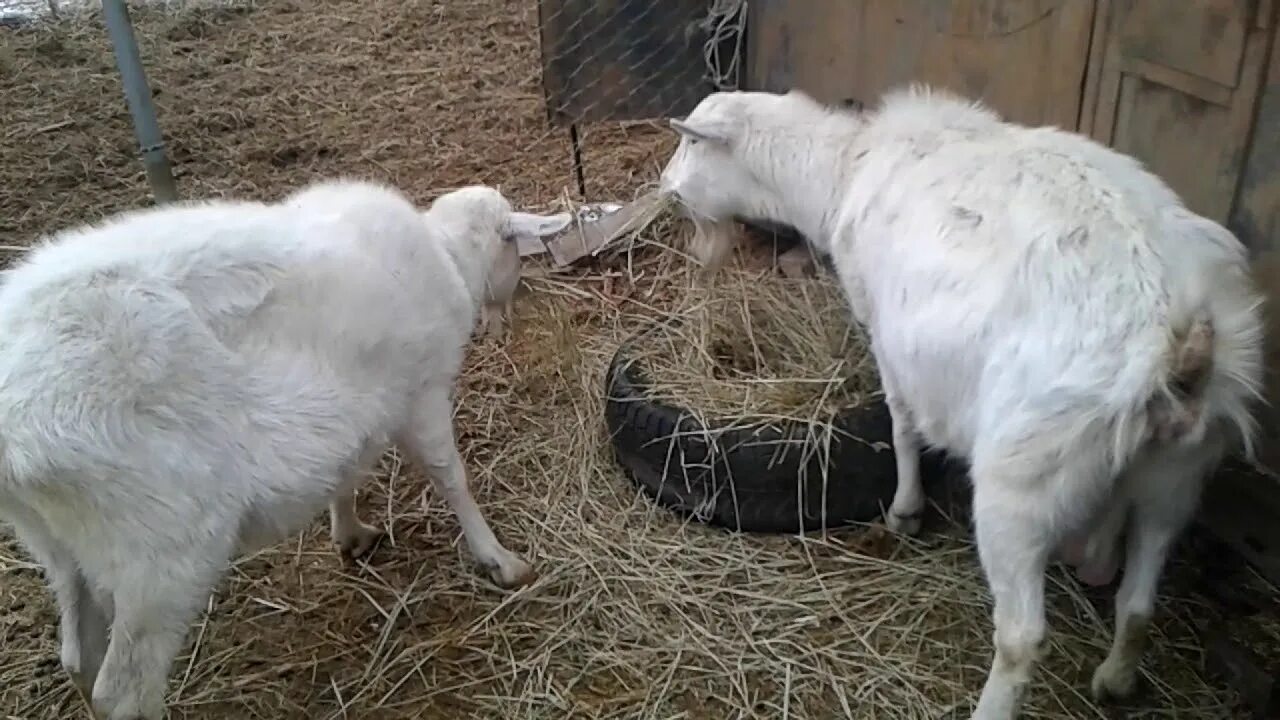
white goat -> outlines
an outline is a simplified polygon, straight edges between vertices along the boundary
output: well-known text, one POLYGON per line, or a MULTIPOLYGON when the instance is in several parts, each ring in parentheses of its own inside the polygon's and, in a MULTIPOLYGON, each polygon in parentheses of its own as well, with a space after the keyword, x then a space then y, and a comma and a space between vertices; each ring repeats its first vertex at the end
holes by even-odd
POLYGON ((30 253, 5 279, 0 294, 0 514, 45 569, 61 610, 61 660, 97 714, 108 720, 161 719, 167 674, 185 633, 233 557, 296 532, 328 502, 333 540, 350 556, 368 551, 381 533, 355 516, 354 491, 391 440, 415 454, 458 517, 472 555, 502 587, 531 581, 532 567, 497 540, 471 496, 452 432, 451 395, 474 319, 497 258, 515 246, 512 234, 554 232, 568 220, 516 213, 496 190, 472 186, 440 197, 425 214, 393 190, 354 181, 310 186, 277 204, 214 202, 128 213, 101 225, 66 231, 30 253))
POLYGON ((985 720, 1014 717, 1045 637, 1043 573, 1055 547, 1062 543, 1086 580, 1106 582, 1114 574, 1119 536, 1129 522, 1124 577, 1117 594, 1115 643, 1092 679, 1095 696, 1122 696, 1132 690, 1166 551, 1194 511, 1204 479, 1234 439, 1251 451, 1251 407, 1261 379, 1259 299, 1250 282, 1244 248, 1226 229, 1185 209, 1172 190, 1133 160, 1073 133, 1009 124, 981 106, 948 94, 916 88, 890 93, 878 109, 864 114, 826 108, 801 93, 716 93, 674 126, 683 137, 661 180, 703 222, 719 222, 735 215, 789 222, 833 258, 857 321, 867 325, 892 416, 899 485, 886 519, 896 531, 917 532, 924 503, 917 460, 923 442, 967 459, 971 465, 977 544, 994 601, 995 659, 973 717, 985 720))

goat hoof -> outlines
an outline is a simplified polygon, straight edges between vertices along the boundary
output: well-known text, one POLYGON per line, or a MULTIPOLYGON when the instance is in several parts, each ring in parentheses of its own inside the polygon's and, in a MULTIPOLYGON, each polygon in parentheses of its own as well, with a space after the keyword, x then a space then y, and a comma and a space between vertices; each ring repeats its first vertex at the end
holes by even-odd
POLYGON ((84 706, 91 714, 93 713, 92 690, 93 683, 89 679, 87 675, 78 669, 71 669, 69 666, 66 670, 71 679, 79 697, 84 706))
POLYGON ((531 584, 537 579, 537 573, 529 563, 513 555, 503 561, 488 565, 487 569, 490 577, 497 585, 505 589, 514 589, 531 584))
POLYGON ((366 525, 361 525, 351 536, 341 539, 338 544, 341 555, 345 561, 352 562, 370 553, 386 534, 382 530, 366 525))
POLYGON ((1091 559, 1081 564, 1076 570, 1077 578, 1087 585, 1094 587, 1104 587, 1112 583, 1119 569, 1117 560, 1113 558, 1100 561, 1091 559))
POLYGON ((96 720, 163 720, 165 713, 162 705, 158 708, 144 709, 138 708, 139 701, 135 698, 125 698, 109 701, 104 698, 96 698, 90 705, 92 717, 96 720))
POLYGON ((1124 700, 1133 696, 1136 686, 1136 671, 1130 671, 1126 672, 1105 661, 1097 669, 1092 677, 1091 692, 1095 701, 1101 704, 1124 700))
POLYGON ((811 276, 811 264, 806 261, 801 262, 789 261, 779 261, 777 265, 782 276, 791 279, 803 279, 811 276))
POLYGON ((891 510, 885 514, 885 520, 887 528, 895 533, 908 536, 913 536, 919 533, 922 525, 922 512, 918 511, 914 513, 906 514, 899 514, 891 510))

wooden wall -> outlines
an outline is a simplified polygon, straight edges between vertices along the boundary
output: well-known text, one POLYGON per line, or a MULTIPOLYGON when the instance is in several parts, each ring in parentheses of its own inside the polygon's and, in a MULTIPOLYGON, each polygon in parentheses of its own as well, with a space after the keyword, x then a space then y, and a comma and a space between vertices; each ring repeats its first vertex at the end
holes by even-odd
POLYGON ((1229 225, 1249 246, 1255 257, 1255 276, 1269 299, 1268 353, 1267 362, 1269 377, 1267 395, 1272 405, 1263 411, 1263 441, 1259 449, 1261 461, 1274 471, 1280 474, 1280 42, 1272 50, 1265 82, 1260 92, 1254 130, 1229 225))
POLYGON ((1271 32, 1270 10, 1254 0, 1190 0, 1171 4, 1146 0, 1099 0, 1090 60, 1090 81, 1085 88, 1080 131, 1139 159, 1169 182, 1193 210, 1225 224, 1231 216, 1252 138, 1260 87, 1266 74, 1271 32))
POLYGON ((1280 250, 1280 41, 1275 39, 1280 37, 1280 10, 1273 7, 1268 17, 1272 26, 1273 44, 1264 83, 1259 93, 1252 136, 1229 225, 1258 255, 1280 250))
POLYGON ((1093 0, 752 0, 749 9, 747 54, 749 87, 781 92, 797 87, 828 103, 852 99, 869 106, 888 88, 911 81, 923 81, 986 100, 1018 122, 1076 127, 1093 17, 1093 0))

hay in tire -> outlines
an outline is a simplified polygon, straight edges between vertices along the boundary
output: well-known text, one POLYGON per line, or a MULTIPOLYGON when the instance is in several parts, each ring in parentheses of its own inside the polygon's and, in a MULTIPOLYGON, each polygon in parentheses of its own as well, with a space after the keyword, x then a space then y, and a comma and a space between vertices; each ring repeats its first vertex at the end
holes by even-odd
POLYGON ((692 291, 685 307, 624 342, 612 360, 606 379, 606 420, 617 458, 634 482, 659 504, 707 523, 742 531, 771 532, 809 531, 874 520, 892 499, 896 481, 891 422, 865 335, 850 317, 842 292, 833 278, 785 279, 771 272, 729 268, 692 291))

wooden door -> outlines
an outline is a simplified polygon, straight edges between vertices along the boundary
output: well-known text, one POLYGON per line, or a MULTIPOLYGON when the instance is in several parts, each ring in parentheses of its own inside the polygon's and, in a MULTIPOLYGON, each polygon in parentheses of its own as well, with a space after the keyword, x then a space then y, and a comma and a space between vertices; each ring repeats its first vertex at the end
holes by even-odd
POLYGON ((1170 183, 1192 209, 1225 224, 1230 216, 1248 148, 1259 87, 1267 59, 1268 39, 1275 8, 1269 0, 1099 0, 1081 130, 1098 140, 1139 159, 1170 183))
POLYGON ((1010 119, 1032 125, 1053 124, 1070 130, 1077 127, 1095 0, 752 0, 749 6, 748 39, 748 84, 752 88, 783 92, 796 86, 827 102, 854 100, 870 105, 888 89, 915 81, 946 87, 970 97, 981 98, 1010 119))

